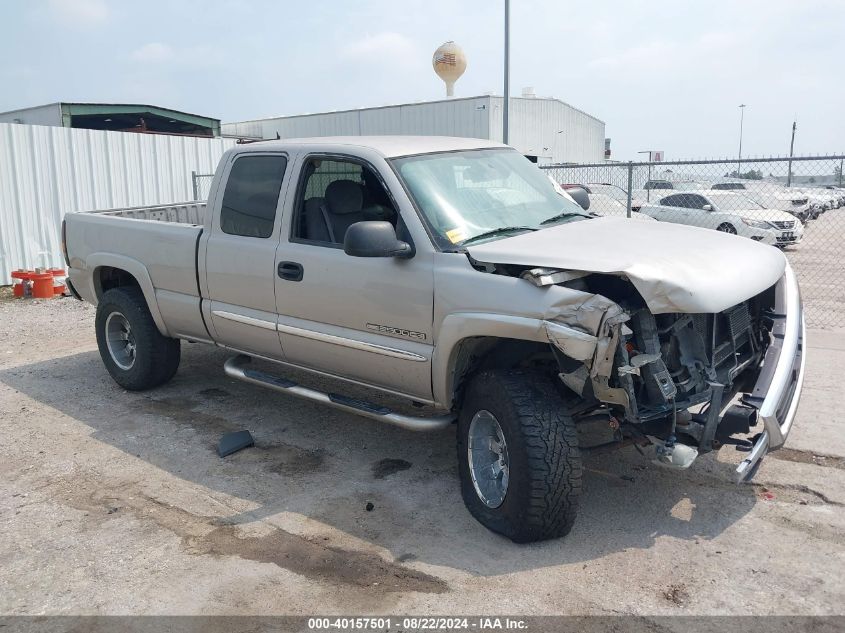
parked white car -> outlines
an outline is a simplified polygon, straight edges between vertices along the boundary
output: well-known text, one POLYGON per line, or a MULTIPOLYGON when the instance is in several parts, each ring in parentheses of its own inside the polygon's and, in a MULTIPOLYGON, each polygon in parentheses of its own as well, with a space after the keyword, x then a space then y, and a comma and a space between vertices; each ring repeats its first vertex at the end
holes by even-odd
POLYGON ((787 212, 765 208, 744 194, 736 192, 703 191, 677 193, 661 198, 657 204, 644 205, 639 211, 658 220, 707 228, 738 235, 767 244, 777 246, 784 246, 797 243, 803 238, 803 224, 787 212))
POLYGON ((767 208, 776 209, 787 212, 805 223, 811 219, 816 219, 821 211, 821 205, 813 206, 807 195, 800 191, 786 188, 776 183, 765 181, 747 181, 732 180, 715 183, 710 188, 715 191, 738 191, 744 193, 758 203, 767 208))
POLYGON ((802 187, 801 191, 807 195, 811 199, 815 199, 821 203, 824 211, 837 208, 841 205, 839 198, 835 192, 824 188, 802 187))
MULTIPOLYGON (((589 193, 601 194, 605 195, 619 202, 627 207, 628 192, 623 188, 615 185, 604 183, 589 183, 585 185, 589 193)), ((647 202, 646 198, 639 195, 637 191, 632 191, 632 209, 637 210, 641 206, 647 202)), ((653 192, 652 199, 656 199, 661 192, 653 192)))
POLYGON ((706 189, 709 185, 705 182, 697 180, 677 180, 657 179, 647 180, 643 187, 643 191, 652 191, 673 190, 688 191, 693 190, 706 189))
POLYGON ((822 188, 829 192, 838 199, 840 208, 841 207, 845 206, 845 188, 840 187, 832 185, 827 185, 822 188))
MULTIPOLYGON (((624 203, 619 200, 604 193, 597 193, 593 192, 588 194, 590 202, 589 211, 594 214, 602 217, 609 216, 628 218, 627 209, 627 199, 624 203)), ((630 215, 631 220, 646 221, 655 221, 652 217, 635 212, 630 215)))

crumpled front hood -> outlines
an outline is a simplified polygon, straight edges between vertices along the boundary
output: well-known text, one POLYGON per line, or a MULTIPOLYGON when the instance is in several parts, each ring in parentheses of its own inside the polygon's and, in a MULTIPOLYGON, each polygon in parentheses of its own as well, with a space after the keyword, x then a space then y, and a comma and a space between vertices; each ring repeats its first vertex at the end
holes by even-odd
POLYGON ((722 311, 752 297, 775 284, 784 273, 787 258, 776 248, 757 243, 749 239, 712 230, 661 222, 631 222, 621 218, 605 217, 567 223, 482 244, 466 247, 470 256, 480 262, 623 275, 635 286, 653 313, 714 313, 722 311))

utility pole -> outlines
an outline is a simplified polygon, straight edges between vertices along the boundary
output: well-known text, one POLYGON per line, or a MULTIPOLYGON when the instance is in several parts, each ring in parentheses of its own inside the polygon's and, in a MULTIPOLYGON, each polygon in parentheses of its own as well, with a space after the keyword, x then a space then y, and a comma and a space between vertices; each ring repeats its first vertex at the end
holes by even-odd
POLYGON ((743 127, 744 117, 744 110, 747 104, 740 104, 738 107, 741 109, 741 114, 739 140, 738 163, 737 170, 737 178, 741 177, 741 168, 742 146, 743 127))
MULTIPOLYGON (((648 161, 649 159, 648 170, 647 181, 651 181, 652 167, 652 150, 646 150, 644 151, 638 151, 637 154, 648 154, 648 161)), ((647 202, 650 202, 650 188, 646 190, 647 202)))
POLYGON ((510 42, 509 25, 509 0, 504 0, 504 72, 503 105, 503 143, 508 145, 509 139, 509 97, 510 91, 509 86, 510 82, 509 71, 509 46, 510 42))
POLYGON ((794 147, 794 143, 797 126, 797 121, 793 122, 792 130, 789 157, 788 166, 787 187, 791 187, 792 169, 792 163, 794 147))

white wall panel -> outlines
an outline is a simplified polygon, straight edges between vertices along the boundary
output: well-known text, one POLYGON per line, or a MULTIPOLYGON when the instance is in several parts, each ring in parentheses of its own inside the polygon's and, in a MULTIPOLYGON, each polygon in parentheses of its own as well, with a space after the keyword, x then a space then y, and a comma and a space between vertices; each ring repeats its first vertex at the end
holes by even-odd
MULTIPOLYGON (((346 135, 441 135, 502 140, 502 97, 480 96, 345 111, 273 118, 256 121, 223 124, 223 132, 272 139, 278 133, 281 138, 346 135)), ((542 162, 601 162, 604 157, 605 124, 598 119, 559 100, 550 98, 515 98, 511 99, 510 124, 510 144, 523 153, 539 156, 542 162)))
POLYGON ((151 135, 0 123, 0 284, 11 284, 10 272, 18 268, 33 268, 39 266, 64 266, 60 250, 60 225, 65 212, 184 202, 192 198, 191 172, 213 173, 222 154, 236 143, 231 139, 151 135))
MULTIPOLYGON (((605 123, 557 99, 512 97, 510 104, 509 131, 509 143, 523 153, 547 158, 544 162, 562 163, 567 162, 582 162, 586 163, 601 162, 604 158, 605 123)), ((503 98, 493 96, 491 112, 491 140, 502 141, 502 116, 503 98)))

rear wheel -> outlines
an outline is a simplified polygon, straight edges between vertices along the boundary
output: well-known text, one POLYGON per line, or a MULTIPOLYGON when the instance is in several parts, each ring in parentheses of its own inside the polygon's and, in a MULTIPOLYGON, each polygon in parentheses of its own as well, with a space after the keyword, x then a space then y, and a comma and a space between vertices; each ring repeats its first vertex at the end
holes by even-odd
POLYGON ((102 360, 112 378, 122 387, 129 390, 144 390, 158 386, 170 380, 177 371, 181 357, 179 340, 163 336, 157 328, 141 291, 135 287, 120 287, 106 291, 98 305, 95 325, 98 346, 102 360))
POLYGON ((581 487, 582 467, 574 421, 564 413, 564 405, 551 378, 534 372, 492 370, 483 372, 474 377, 468 386, 458 424, 458 457, 463 499, 470 513, 487 528, 518 542, 531 542, 563 536, 570 531, 575 520, 581 487))
POLYGON ((723 232, 736 235, 737 231, 733 225, 729 223, 721 223, 717 228, 717 230, 723 232))

